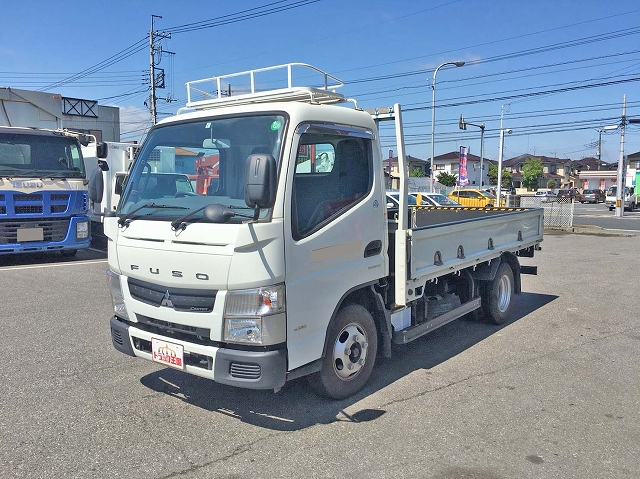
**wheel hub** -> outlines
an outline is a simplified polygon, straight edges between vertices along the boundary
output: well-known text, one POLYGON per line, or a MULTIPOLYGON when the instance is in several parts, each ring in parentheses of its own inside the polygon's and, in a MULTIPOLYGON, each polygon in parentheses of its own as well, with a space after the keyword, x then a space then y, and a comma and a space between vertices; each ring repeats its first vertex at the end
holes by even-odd
POLYGON ((360 372, 366 361, 367 339, 364 329, 357 324, 353 323, 344 327, 338 336, 333 349, 333 359, 334 371, 341 379, 350 380, 360 372))

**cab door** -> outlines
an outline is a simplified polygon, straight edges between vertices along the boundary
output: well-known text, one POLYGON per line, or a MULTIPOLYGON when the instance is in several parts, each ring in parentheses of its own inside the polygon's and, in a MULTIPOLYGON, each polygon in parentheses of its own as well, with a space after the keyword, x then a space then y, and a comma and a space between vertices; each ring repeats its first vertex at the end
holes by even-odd
POLYGON ((382 168, 374 168, 374 164, 381 164, 373 147, 373 132, 364 129, 305 124, 299 126, 294 143, 297 152, 295 165, 290 165, 287 182, 287 207, 285 213, 285 247, 288 357, 290 370, 320 358, 322 354, 327 327, 337 307, 348 292, 359 287, 376 281, 387 274, 387 225, 382 168))

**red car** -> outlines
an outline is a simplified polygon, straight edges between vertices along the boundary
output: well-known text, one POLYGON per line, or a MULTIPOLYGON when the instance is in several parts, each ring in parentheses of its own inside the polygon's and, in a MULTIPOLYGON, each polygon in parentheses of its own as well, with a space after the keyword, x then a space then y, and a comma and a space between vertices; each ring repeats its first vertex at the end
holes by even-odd
POLYGON ((560 198, 568 198, 574 201, 578 202, 578 201, 582 202, 582 195, 577 189, 573 188, 569 189, 562 189, 558 190, 557 197, 560 198))

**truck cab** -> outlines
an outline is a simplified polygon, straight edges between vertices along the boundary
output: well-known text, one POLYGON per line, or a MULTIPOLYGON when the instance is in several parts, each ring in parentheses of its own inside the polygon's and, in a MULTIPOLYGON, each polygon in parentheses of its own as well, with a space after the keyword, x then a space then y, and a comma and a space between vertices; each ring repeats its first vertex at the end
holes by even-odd
MULTIPOLYGON (((622 207, 627 210, 632 211, 637 207, 637 197, 635 189, 635 186, 625 186, 621 198, 622 207)), ((613 211, 616 206, 617 196, 617 188, 615 185, 609 187, 606 194, 605 205, 608 207, 609 211, 613 211)))
POLYGON ((88 201, 86 187, 86 175, 80 143, 88 141, 82 134, 60 130, 14 127, 0 127, 0 254, 43 252, 58 252, 66 256, 74 256, 78 249, 88 248, 91 240, 88 213, 88 201))

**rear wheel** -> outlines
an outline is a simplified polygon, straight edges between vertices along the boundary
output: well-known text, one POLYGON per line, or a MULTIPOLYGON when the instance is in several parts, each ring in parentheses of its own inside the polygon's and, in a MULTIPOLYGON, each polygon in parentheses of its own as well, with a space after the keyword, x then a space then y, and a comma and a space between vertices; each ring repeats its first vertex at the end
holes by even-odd
POLYGON ((371 374, 377 356, 377 332, 374 320, 371 315, 362 305, 350 304, 342 308, 337 314, 329 328, 326 354, 322 361, 322 366, 320 371, 309 376, 310 385, 320 394, 334 399, 343 399, 356 393, 364 386, 371 374))
POLYGON ((486 285, 482 297, 482 302, 484 315, 490 321, 495 324, 502 324, 507 321, 515 289, 515 285, 513 273, 511 268, 507 263, 503 262, 499 267, 493 280, 486 285))

